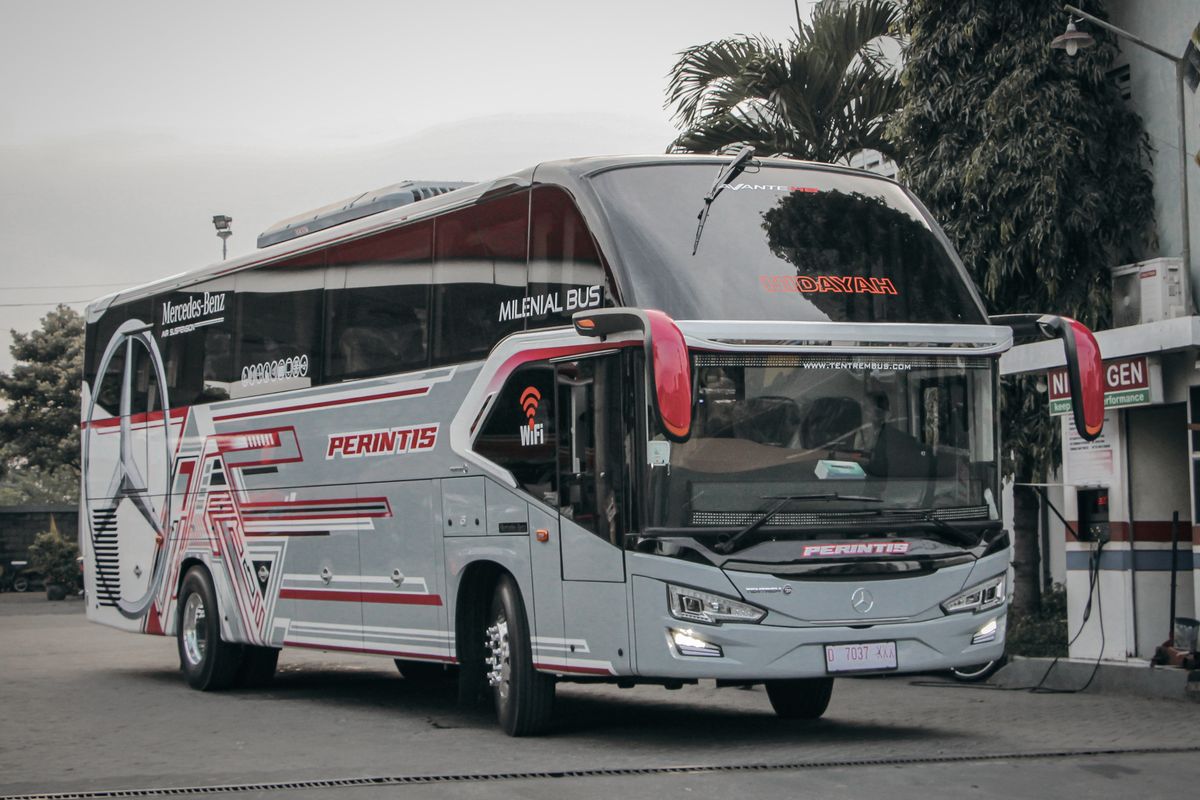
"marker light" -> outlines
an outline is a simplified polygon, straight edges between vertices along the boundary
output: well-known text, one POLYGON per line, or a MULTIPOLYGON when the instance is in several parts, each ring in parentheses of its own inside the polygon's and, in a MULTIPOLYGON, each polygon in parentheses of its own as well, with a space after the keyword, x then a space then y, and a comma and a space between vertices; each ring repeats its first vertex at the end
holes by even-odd
POLYGON ((765 617, 766 611, 760 608, 722 596, 689 588, 672 585, 668 585, 668 602, 671 615, 678 619, 709 624, 718 624, 722 622, 733 622, 756 623, 765 617))
POLYGON ((980 612, 1002 605, 1006 598, 1006 574, 1001 574, 967 589, 943 603, 941 607, 948 614, 967 612, 980 612))
POLYGON ((978 630, 972 638, 971 643, 973 645, 981 644, 991 642, 996 639, 998 628, 998 623, 996 619, 992 619, 978 630))
POLYGON ((670 629, 670 636, 671 642, 680 655, 699 657, 723 657, 723 650, 717 645, 709 643, 695 636, 691 630, 680 630, 670 629))

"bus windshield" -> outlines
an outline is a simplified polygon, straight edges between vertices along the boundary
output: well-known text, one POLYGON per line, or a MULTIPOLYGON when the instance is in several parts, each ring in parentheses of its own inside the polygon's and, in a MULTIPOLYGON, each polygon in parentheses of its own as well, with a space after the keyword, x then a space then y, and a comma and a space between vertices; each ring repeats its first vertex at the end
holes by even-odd
POLYGON ((900 187, 888 181, 838 171, 759 165, 755 162, 721 190, 712 203, 697 246, 698 214, 720 168, 717 164, 686 162, 611 169, 591 178, 611 226, 619 253, 614 265, 626 304, 660 309, 676 319, 730 319, 983 324, 987 321, 962 269, 928 219, 900 187))
POLYGON ((698 393, 691 437, 684 444, 650 443, 667 456, 651 469, 648 530, 740 526, 750 524, 785 497, 792 497, 772 517, 766 526, 830 528, 840 522, 877 523, 880 519, 901 520, 904 512, 944 521, 996 519, 997 452, 993 403, 994 363, 982 358, 944 357, 846 357, 696 353, 695 359, 698 393))

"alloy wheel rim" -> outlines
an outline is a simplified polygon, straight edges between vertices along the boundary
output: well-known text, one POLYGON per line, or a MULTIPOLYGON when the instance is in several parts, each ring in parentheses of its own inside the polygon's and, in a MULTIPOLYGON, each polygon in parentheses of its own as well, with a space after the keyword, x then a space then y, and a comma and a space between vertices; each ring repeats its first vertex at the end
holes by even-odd
POLYGON ((185 657, 191 665, 197 666, 203 662, 207 646, 207 640, 206 613, 203 601, 198 593, 193 593, 188 596, 182 615, 182 629, 185 657))
POLYGON ((502 703, 507 701, 511 684, 511 653, 509 641, 508 621, 502 610, 496 620, 486 631, 485 642, 486 657, 484 662, 488 665, 487 682, 495 691, 502 703))

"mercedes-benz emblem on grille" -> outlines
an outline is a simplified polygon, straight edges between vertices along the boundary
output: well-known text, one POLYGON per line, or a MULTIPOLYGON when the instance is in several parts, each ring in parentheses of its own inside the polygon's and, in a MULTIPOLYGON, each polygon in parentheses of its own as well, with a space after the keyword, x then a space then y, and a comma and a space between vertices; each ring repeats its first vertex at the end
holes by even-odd
POLYGON ((866 614, 870 612, 874 605, 874 599, 871 593, 862 587, 858 587, 852 594, 851 599, 851 604, 855 611, 861 614, 866 614))

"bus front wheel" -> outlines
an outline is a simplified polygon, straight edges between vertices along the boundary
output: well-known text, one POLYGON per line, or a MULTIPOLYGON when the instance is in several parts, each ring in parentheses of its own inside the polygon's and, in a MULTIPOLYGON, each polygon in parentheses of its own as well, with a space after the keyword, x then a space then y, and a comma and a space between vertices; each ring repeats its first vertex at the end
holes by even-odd
POLYGON ((182 668, 189 685, 203 691, 221 690, 231 687, 237 679, 242 660, 242 649, 239 645, 221 640, 218 608, 211 576, 205 568, 197 566, 189 570, 184 579, 179 595, 179 615, 177 627, 177 641, 182 668))
POLYGON ((814 720, 820 718, 826 710, 830 701, 833 684, 833 678, 799 679, 767 681, 765 685, 769 700, 777 716, 786 719, 814 720))
POLYGON ((495 590, 491 608, 490 623, 485 632, 484 646, 486 678, 493 693, 499 724, 511 736, 535 735, 547 727, 552 714, 555 688, 554 677, 536 671, 533 661, 530 632, 524 607, 517 585, 510 575, 501 576, 495 590))

